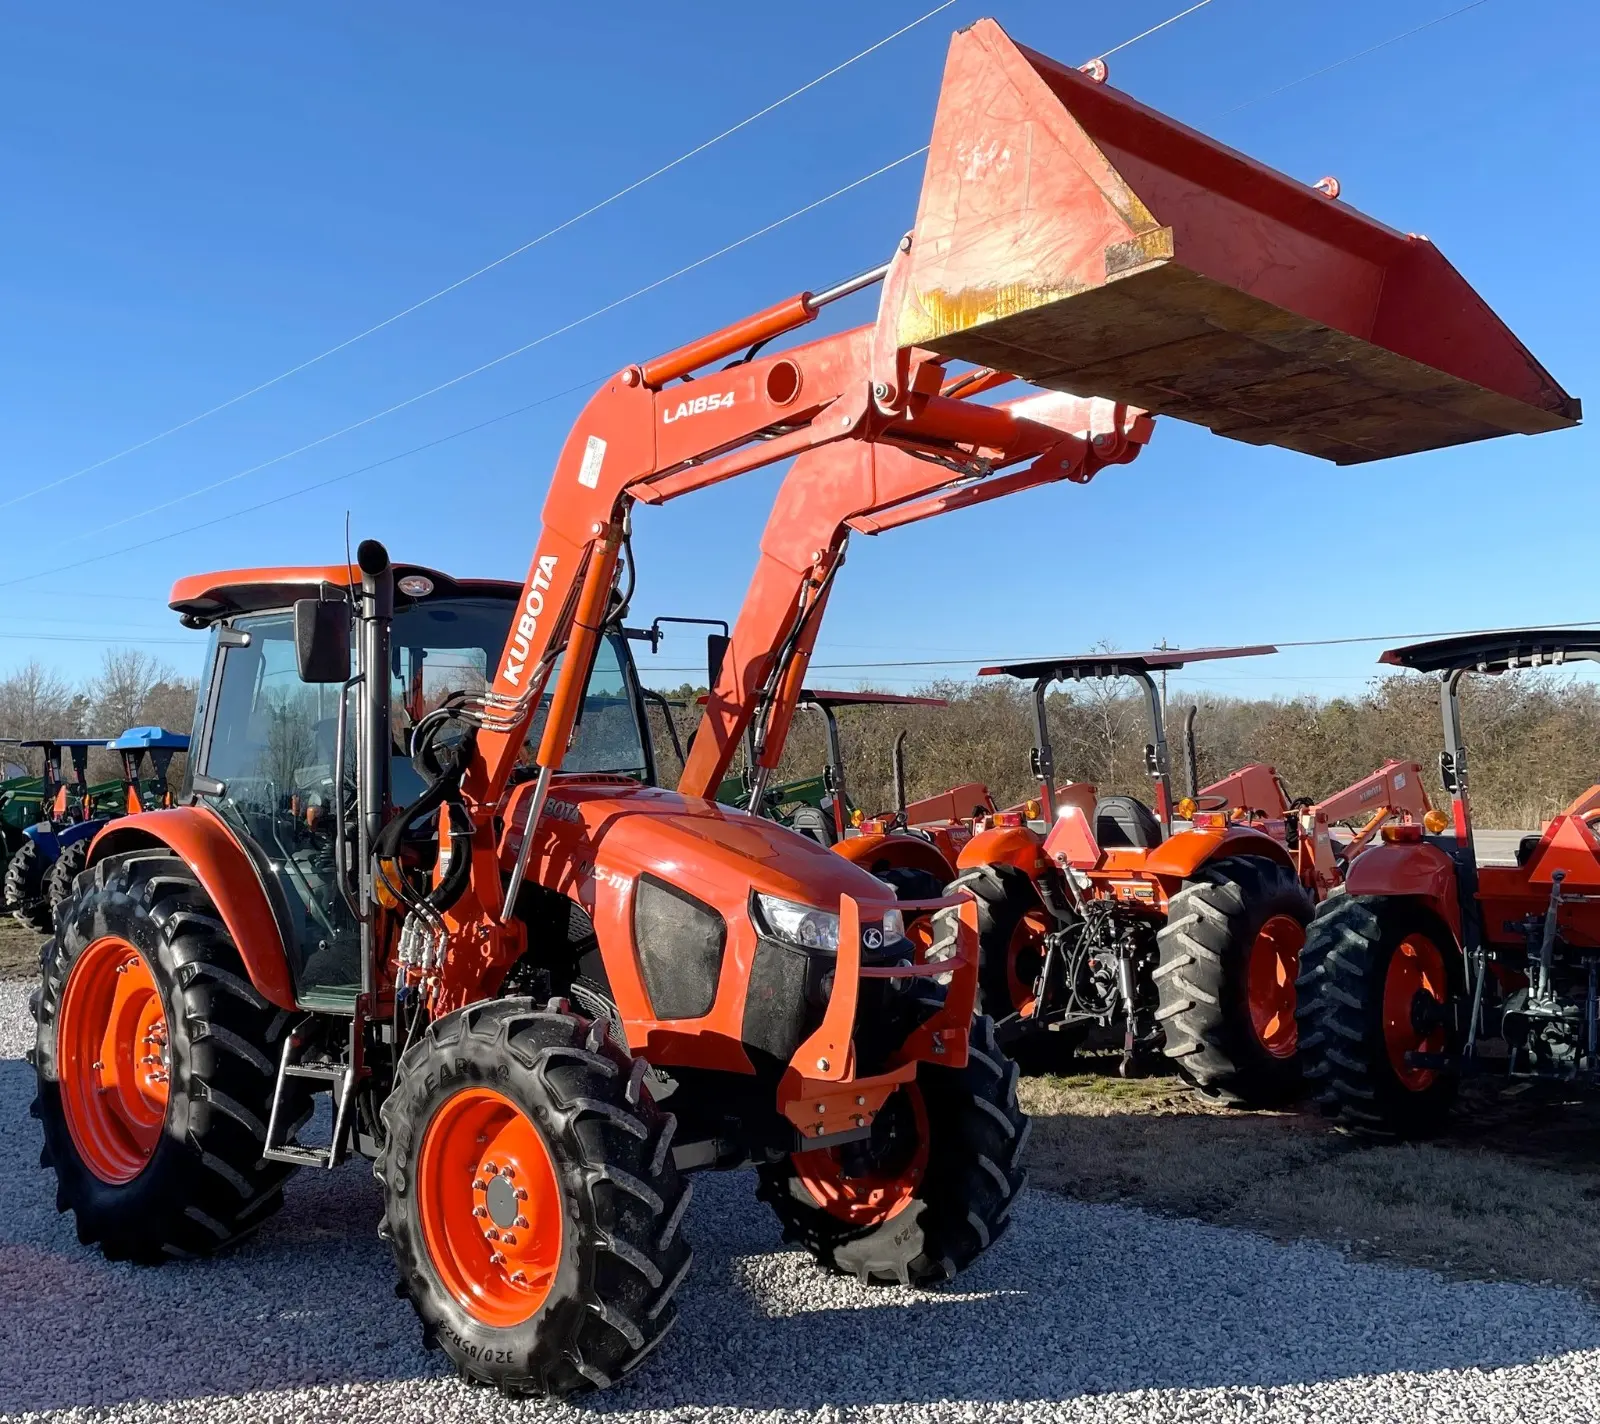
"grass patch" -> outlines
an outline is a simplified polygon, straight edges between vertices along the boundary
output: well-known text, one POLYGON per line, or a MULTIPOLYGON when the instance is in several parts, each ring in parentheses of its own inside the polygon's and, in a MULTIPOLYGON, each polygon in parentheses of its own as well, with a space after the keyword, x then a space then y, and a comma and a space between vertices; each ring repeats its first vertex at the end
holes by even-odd
POLYGON ((1282 1241, 1310 1239, 1341 1245, 1359 1256, 1422 1266, 1459 1276, 1562 1284, 1600 1294, 1600 1108, 1479 1080, 1469 1084, 1448 1135, 1426 1144, 1377 1144, 1340 1132, 1312 1113, 1241 1111, 1210 1107, 1171 1077, 1123 1081, 1096 1062, 1071 1075, 1024 1079, 1021 1098, 1035 1121, 1029 1165, 1033 1183, 1084 1201, 1113 1202, 1260 1232, 1282 1241))

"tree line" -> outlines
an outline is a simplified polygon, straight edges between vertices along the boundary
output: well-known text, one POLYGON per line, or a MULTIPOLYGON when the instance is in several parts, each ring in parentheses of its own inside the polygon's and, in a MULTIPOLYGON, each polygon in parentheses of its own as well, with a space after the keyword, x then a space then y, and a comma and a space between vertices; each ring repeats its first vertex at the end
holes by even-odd
MULTIPOLYGON (((113 738, 133 726, 159 725, 176 732, 189 733, 193 721, 197 683, 140 649, 108 649, 96 674, 76 683, 34 660, 0 680, 0 738, 15 739, 87 736, 113 738)), ((121 776, 121 759, 112 752, 90 752, 89 775, 93 782, 121 776)), ((42 767, 42 753, 0 745, 0 761, 21 764, 37 775, 42 767)), ((181 753, 171 764, 174 784, 181 784, 187 760, 181 753)))
MULTIPOLYGON (((1251 698, 1172 694, 1167 719, 1175 794, 1188 791, 1182 739, 1184 712, 1194 705, 1198 782, 1202 786, 1254 761, 1273 765, 1292 796, 1321 800, 1375 770, 1387 758, 1418 762, 1435 807, 1448 808, 1437 770, 1442 738, 1438 682, 1430 676, 1399 674, 1376 678, 1356 697, 1251 698)), ((838 710, 850 801, 870 812, 893 807, 892 750, 897 733, 905 730, 907 794, 914 800, 972 780, 987 784, 999 805, 1015 804, 1035 793, 1028 758, 1035 737, 1031 686, 1004 678, 978 682, 936 681, 917 691, 948 701, 942 708, 872 704, 838 710)), ((1536 828, 1600 777, 1600 687, 1547 673, 1468 677, 1463 684, 1463 719, 1470 753, 1474 818, 1481 827, 1536 828)), ((1126 680, 1077 684, 1051 692, 1046 702, 1057 780, 1091 781, 1102 793, 1121 792, 1151 799, 1144 752, 1150 737, 1147 704, 1138 686, 1126 680)), ((812 775, 825 763, 824 725, 819 712, 799 712, 775 781, 812 775)), ((682 739, 689 734, 697 689, 683 688, 671 695, 685 707, 675 713, 682 739)), ((659 728, 655 738, 658 766, 677 767, 669 744, 659 728)))
MULTIPOLYGON (((1446 805, 1436 767, 1441 741, 1438 684, 1432 677, 1399 674, 1376 678, 1356 697, 1251 698, 1174 695, 1167 711, 1175 790, 1186 791, 1181 731, 1185 708, 1196 705, 1196 749, 1200 785, 1253 761, 1273 765, 1293 795, 1319 799, 1358 780, 1389 757, 1421 763, 1434 804, 1446 805)), ((984 782, 1001 805, 1022 801, 1034 790, 1027 763, 1034 734, 1030 687, 1007 679, 932 682, 918 693, 947 700, 947 707, 864 706, 839 710, 848 791, 853 802, 871 812, 893 806, 892 749, 898 732, 906 731, 907 792, 914 799, 969 781, 984 782)), ((1600 687, 1568 676, 1515 674, 1469 677, 1463 682, 1463 711, 1471 757, 1474 812, 1480 826, 1535 827, 1600 778, 1600 687)), ((197 683, 141 650, 108 650, 96 675, 76 684, 35 661, 0 679, 0 738, 116 734, 130 726, 155 724, 186 732, 192 722, 197 683)), ((1083 683, 1051 692, 1046 702, 1058 778, 1093 782, 1101 791, 1150 796, 1144 756, 1149 730, 1144 699, 1132 682, 1083 683)), ((821 715, 803 710, 797 715, 777 780, 813 775, 824 764, 825 746, 821 715)), ((680 739, 686 742, 699 712, 694 698, 705 689, 686 686, 670 692, 680 739)), ((652 737, 662 781, 675 781, 678 763, 659 713, 652 711, 652 737)), ((91 777, 110 778, 121 772, 115 756, 97 752, 91 759, 91 777)), ((26 761, 36 772, 40 759, 0 747, 0 760, 26 761)))

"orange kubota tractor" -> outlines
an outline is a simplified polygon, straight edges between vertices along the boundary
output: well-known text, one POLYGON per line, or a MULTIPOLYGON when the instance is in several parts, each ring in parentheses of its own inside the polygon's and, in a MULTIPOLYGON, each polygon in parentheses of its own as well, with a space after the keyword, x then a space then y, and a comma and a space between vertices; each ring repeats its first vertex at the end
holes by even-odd
POLYGON ((1421 825, 1393 826, 1350 866, 1345 894, 1325 902, 1309 930, 1299 984, 1301 1043, 1306 1075, 1326 1110, 1352 1126, 1379 1134, 1420 1135, 1439 1128, 1464 1074, 1477 1068, 1592 1090, 1600 1081, 1600 790, 1592 786, 1541 830, 1520 840, 1513 864, 1481 863, 1474 841, 1459 691, 1467 674, 1489 675, 1600 660, 1600 634, 1593 630, 1526 630, 1440 639, 1385 652, 1381 662, 1438 676, 1446 747, 1439 762, 1453 822, 1448 834, 1428 834, 1421 825))
POLYGON ((1193 811, 1222 813, 1257 827, 1283 842, 1295 860, 1301 883, 1318 902, 1342 885, 1351 860, 1374 843, 1386 824, 1423 823, 1432 811, 1419 764, 1388 759, 1377 770, 1318 802, 1291 795, 1273 767, 1254 762, 1193 793, 1193 811), (1350 824, 1351 832, 1334 834, 1335 825, 1350 824))
POLYGON ((987 20, 953 38, 915 222, 886 267, 826 292, 800 295, 612 378, 587 403, 557 459, 524 583, 457 583, 362 543, 357 566, 250 570, 180 580, 171 602, 212 639, 186 805, 124 817, 99 833, 46 956, 38 1008, 36 1107, 62 1207, 106 1254, 151 1262, 223 1248, 270 1217, 291 1172, 369 1153, 384 1193, 382 1231, 424 1330, 469 1377, 514 1392, 564 1394, 617 1380, 661 1341, 687 1266, 685 1171, 752 1164, 784 1230, 825 1265, 871 1281, 938 1282, 963 1267, 1007 1228, 1027 1132, 990 1022, 972 1013, 978 972, 975 907, 963 897, 915 908, 861 868, 772 822, 652 786, 636 680, 620 626, 632 586, 629 532, 635 510, 837 441, 854 470, 908 457, 986 480, 994 451, 1082 469, 1093 441, 1018 411, 951 397, 949 362, 982 362, 1030 381, 1190 417, 1240 436, 1352 460, 1573 423, 1576 407, 1424 239, 1406 238, 1012 42, 987 20), (764 350, 840 297, 882 281, 876 321, 807 343, 764 350), (938 915, 938 942, 912 957, 902 916, 921 907, 938 915), (331 1141, 302 1141, 312 1097, 333 1100, 331 1141))

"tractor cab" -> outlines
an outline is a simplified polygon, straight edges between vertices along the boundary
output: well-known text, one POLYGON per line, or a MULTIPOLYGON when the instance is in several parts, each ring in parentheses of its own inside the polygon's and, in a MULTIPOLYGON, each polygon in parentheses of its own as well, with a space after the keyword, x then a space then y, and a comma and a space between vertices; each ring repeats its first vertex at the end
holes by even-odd
MULTIPOLYGON (((1153 675, 1177 670, 1192 662, 1262 655, 1277 651, 1271 644, 1242 647, 1097 653, 992 666, 981 669, 980 676, 1003 675, 1033 681, 1035 742, 1030 758, 1030 771, 1040 786, 1040 797, 1051 836, 1061 843, 1071 865, 1084 869, 1098 868, 1108 851, 1153 851, 1173 834, 1174 806, 1162 694, 1153 675), (1145 747, 1145 764, 1153 783, 1153 807, 1131 795, 1098 796, 1086 818, 1079 798, 1063 804, 1058 794, 1045 699, 1054 683, 1129 678, 1140 685, 1147 709, 1152 740, 1145 747)), ((1195 814, 1210 816, 1223 809, 1220 805, 1203 807, 1195 814)))
MULTIPOLYGON (((354 1002, 361 975, 360 929, 345 893, 357 832, 355 786, 362 733, 355 705, 360 678, 349 676, 350 569, 342 565, 225 572, 183 579, 170 600, 188 626, 210 629, 211 647, 197 705, 189 781, 196 802, 211 809, 246 851, 267 888, 289 956, 297 1001, 322 1007, 354 1002), (346 630, 340 676, 331 682, 303 677, 302 659, 318 638, 307 604, 328 608, 324 618, 346 630)), ((411 757, 413 735, 433 711, 485 689, 518 615, 523 586, 511 581, 452 578, 432 569, 400 564, 395 570, 395 609, 388 642, 387 745, 373 761, 382 769, 384 820, 422 795, 426 779, 411 757)), ((622 777, 653 785, 655 769, 628 637, 613 623, 600 642, 565 773, 622 777)), ((530 763, 543 726, 548 697, 528 728, 522 763, 530 763)), ((437 859, 439 847, 409 844, 405 854, 437 859)))

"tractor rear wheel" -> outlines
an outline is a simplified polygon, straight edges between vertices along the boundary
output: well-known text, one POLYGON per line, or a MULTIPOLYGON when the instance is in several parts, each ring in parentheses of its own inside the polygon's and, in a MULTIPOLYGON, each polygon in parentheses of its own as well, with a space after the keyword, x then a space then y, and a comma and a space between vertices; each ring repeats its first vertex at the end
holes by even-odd
POLYGON ((1171 898, 1166 925, 1158 932, 1159 964, 1154 974, 1159 997, 1156 1017, 1165 1034, 1164 1052, 1188 1081, 1210 1097, 1235 1105, 1268 1106, 1289 1101, 1300 1089, 1295 1022, 1295 980, 1313 904, 1291 869, 1261 856, 1237 856, 1207 864, 1171 898))
MULTIPOLYGON (((35 1008, 37 1096, 32 1110, 45 1132, 44 1162, 57 1173, 57 1210, 74 1212, 80 1241, 99 1246, 106 1257, 155 1264, 170 1258, 209 1254, 244 1237, 282 1204, 281 1188, 292 1168, 261 1159, 280 1046, 289 1017, 258 994, 207 896, 179 857, 153 849, 110 857, 94 866, 62 909, 60 928, 45 952, 42 985, 35 1008)), ((287 1107, 298 1116, 306 1105, 296 1100, 287 1107)))
POLYGON ((1409 898, 1343 895, 1326 901, 1310 927, 1299 982, 1300 1041, 1306 1074, 1324 1111, 1354 1128, 1380 1135, 1413 1137, 1439 1130, 1456 1096, 1461 1045, 1457 1010, 1464 996, 1460 953, 1445 923, 1423 905, 1409 898))
POLYGON ((916 1078, 891 1095, 873 1124, 873 1136, 865 1143, 801 1152, 760 1169, 758 1193, 777 1213, 786 1240, 800 1244, 826 1267, 866 1283, 934 1285, 955 1276, 1005 1232, 1015 1199, 1027 1180, 1020 1163, 1032 1126, 1016 1102, 1018 1068, 999 1051, 991 1020, 980 1015, 973 1021, 969 1063, 962 1069, 922 1063, 916 1078))
POLYGON ((633 1369, 657 1344, 677 1318, 673 1297, 693 1258, 679 1228, 690 1195, 670 1156, 675 1119, 655 1105, 644 1085, 646 1066, 615 1044, 603 1020, 581 1017, 562 1000, 511 998, 472 1006, 440 1018, 402 1059, 382 1114, 386 1142, 373 1169, 386 1194, 381 1236, 388 1241, 428 1343, 442 1346, 464 1378, 515 1395, 563 1396, 609 1385, 633 1369))
POLYGON ((1008 863, 973 867, 958 876, 949 889, 969 891, 977 901, 980 957, 979 1009, 999 1023, 1030 1010, 1034 1003, 1036 982, 1043 965, 1045 936, 1055 927, 1027 873, 1008 863))
POLYGON ((37 842, 30 838, 7 863, 4 881, 4 903, 19 923, 46 935, 52 927, 50 910, 46 895, 46 878, 51 867, 37 842))
POLYGON ((50 867, 45 878, 45 900, 53 927, 56 910, 71 897, 77 876, 86 869, 92 837, 86 836, 65 847, 50 867))

